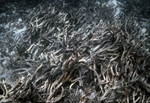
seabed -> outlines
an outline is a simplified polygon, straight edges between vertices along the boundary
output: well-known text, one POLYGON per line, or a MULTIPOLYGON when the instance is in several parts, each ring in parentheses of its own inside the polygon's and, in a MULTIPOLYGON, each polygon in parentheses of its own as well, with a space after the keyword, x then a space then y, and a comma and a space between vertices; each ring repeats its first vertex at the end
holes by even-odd
POLYGON ((5 3, 0 9, 1 26, 0 39, 0 56, 1 60, 0 69, 1 70, 0 75, 1 80, 0 85, 0 103, 149 103, 150 101, 150 34, 149 27, 148 8, 142 16, 139 15, 144 8, 137 8, 141 4, 135 5, 127 14, 128 8, 132 6, 128 0, 124 3, 129 3, 127 7, 122 4, 121 2, 113 0, 114 4, 108 0, 94 0, 88 1, 81 0, 78 2, 75 0, 70 1, 68 0, 51 0, 45 1, 41 1, 27 3, 25 1, 5 3), (139 10, 137 13, 134 11, 139 10))

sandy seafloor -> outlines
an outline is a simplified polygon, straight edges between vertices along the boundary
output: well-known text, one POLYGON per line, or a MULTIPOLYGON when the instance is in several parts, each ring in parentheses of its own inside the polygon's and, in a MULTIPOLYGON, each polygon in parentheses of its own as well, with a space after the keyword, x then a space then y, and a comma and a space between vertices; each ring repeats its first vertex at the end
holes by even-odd
MULTIPOLYGON (((20 39, 28 29, 29 24, 27 24, 26 19, 27 15, 32 11, 34 7, 30 7, 30 8, 20 6, 14 3, 11 3, 7 5, 5 9, 4 8, 0 14, 0 78, 5 78, 7 82, 7 83, 12 85, 17 78, 18 77, 13 70, 10 65, 13 59, 14 62, 16 60, 15 55, 17 55, 16 48, 14 48, 19 42, 22 39, 20 39), (10 56, 11 58, 11 59, 9 58, 10 56)), ((118 2, 115 0, 109 0, 106 5, 109 7, 109 6, 113 6, 115 10, 115 14, 114 15, 116 18, 117 21, 117 14, 118 16, 121 10, 119 6, 118 8, 118 2)), ((142 22, 142 29, 141 29, 143 34, 148 35, 146 28, 148 26, 147 22, 149 22, 149 21, 145 19, 146 22, 142 22)), ((98 1, 97 3, 99 3, 98 1)), ((147 51, 149 51, 148 49, 147 51)))

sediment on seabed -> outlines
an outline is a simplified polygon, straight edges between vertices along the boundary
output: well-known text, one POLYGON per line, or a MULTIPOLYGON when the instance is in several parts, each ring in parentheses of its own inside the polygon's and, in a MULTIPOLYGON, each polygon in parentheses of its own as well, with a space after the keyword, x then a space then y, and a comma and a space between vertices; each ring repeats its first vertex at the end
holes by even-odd
POLYGON ((107 5, 101 5, 95 2, 78 4, 78 8, 63 2, 53 2, 49 4, 40 4, 35 7, 31 13, 27 16, 28 18, 27 22, 30 23, 29 29, 16 46, 17 50, 16 60, 12 62, 12 67, 14 71, 19 78, 13 86, 8 88, 7 81, 2 79, 3 84, 0 85, 1 102, 6 103, 56 103, 127 103, 131 102, 136 103, 146 103, 150 102, 150 83, 149 85, 150 78, 150 63, 149 65, 150 57, 149 46, 150 39, 150 35, 145 35, 141 31, 141 27, 137 22, 135 16, 119 15, 120 19, 115 21, 114 13, 112 9, 107 7, 107 5))

